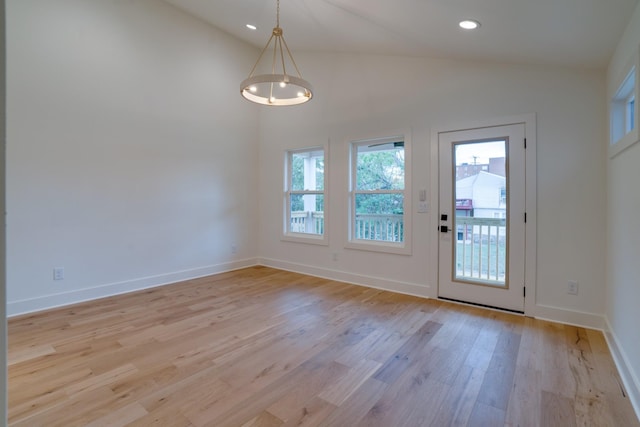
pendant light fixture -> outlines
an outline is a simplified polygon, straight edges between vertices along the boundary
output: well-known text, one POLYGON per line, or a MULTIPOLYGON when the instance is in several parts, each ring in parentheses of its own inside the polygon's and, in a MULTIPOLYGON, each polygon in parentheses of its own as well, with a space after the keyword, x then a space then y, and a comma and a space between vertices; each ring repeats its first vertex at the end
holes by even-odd
POLYGON ((259 104, 271 106, 285 106, 302 104, 310 100, 314 94, 311 84, 303 79, 284 38, 282 29, 279 22, 280 0, 277 0, 277 15, 276 26, 249 75, 240 85, 241 95, 248 100, 259 104), (265 53, 270 50, 270 46, 273 41, 271 74, 264 74, 254 75, 265 53), (287 74, 287 65, 292 65, 296 72, 297 76, 287 74))

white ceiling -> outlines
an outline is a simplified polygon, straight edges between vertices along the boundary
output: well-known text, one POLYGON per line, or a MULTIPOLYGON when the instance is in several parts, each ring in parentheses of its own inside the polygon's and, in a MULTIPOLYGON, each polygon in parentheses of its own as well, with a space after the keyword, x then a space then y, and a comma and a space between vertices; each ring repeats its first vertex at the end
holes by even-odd
MULTIPOLYGON (((316 51, 385 54, 561 65, 594 68, 605 68, 639 0, 281 0, 280 22, 287 42, 293 51, 316 51), (456 24, 463 18, 472 18, 481 22, 481 28, 473 32, 461 30, 456 24)), ((270 35, 276 19, 276 0, 165 0, 170 3, 261 49, 270 35), (244 26, 248 23, 258 25, 258 31, 251 31, 244 26)))

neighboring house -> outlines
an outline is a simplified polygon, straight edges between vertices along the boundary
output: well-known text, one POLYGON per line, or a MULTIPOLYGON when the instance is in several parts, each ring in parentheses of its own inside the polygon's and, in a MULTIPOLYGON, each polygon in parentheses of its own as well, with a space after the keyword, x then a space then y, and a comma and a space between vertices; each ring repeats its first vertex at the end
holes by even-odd
POLYGON ((456 181, 456 196, 457 204, 456 215, 461 216, 471 216, 479 218, 506 218, 506 177, 483 171, 480 171, 478 174, 456 181))

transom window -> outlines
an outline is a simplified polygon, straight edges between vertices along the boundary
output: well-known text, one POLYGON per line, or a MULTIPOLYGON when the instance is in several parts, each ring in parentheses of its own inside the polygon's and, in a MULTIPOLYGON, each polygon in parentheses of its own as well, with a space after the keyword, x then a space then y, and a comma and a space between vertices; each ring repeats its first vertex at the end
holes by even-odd
POLYGON ((619 88, 611 103, 611 144, 615 144, 628 134, 635 129, 635 95, 636 69, 633 67, 619 88))

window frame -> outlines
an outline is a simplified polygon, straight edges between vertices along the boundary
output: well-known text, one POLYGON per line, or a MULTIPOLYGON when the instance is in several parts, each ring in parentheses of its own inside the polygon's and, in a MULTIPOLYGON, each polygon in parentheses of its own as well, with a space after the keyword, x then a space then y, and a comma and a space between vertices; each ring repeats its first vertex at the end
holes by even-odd
POLYGON ((626 133, 628 133, 635 129, 636 124, 635 121, 635 93, 633 93, 625 100, 625 129, 626 133))
POLYGON ((610 137, 608 151, 609 157, 612 158, 633 145, 638 142, 640 133, 638 129, 639 121, 639 113, 635 102, 638 98, 640 82, 640 66, 639 55, 636 54, 632 60, 630 60, 625 68, 625 73, 615 81, 615 85, 609 88, 610 97, 609 112, 609 117, 610 137))
POLYGON ((411 150, 411 134, 409 129, 386 133, 387 136, 378 136, 348 140, 349 179, 347 192, 348 198, 347 202, 348 208, 347 234, 344 248, 402 255, 412 255, 412 196, 411 183, 412 179, 411 168, 412 161, 411 150), (402 242, 396 242, 356 239, 355 234, 356 211, 355 206, 357 194, 392 194, 403 194, 403 229, 404 233, 402 242), (404 170, 404 190, 375 190, 361 191, 357 190, 357 147, 364 145, 381 144, 404 141, 404 155, 405 159, 404 170))
POLYGON ((329 204, 328 189, 328 160, 329 148, 327 144, 317 146, 284 150, 284 170, 283 213, 282 217, 283 221, 281 240, 285 241, 321 245, 329 245, 328 232, 328 208, 329 204), (315 234, 291 231, 291 196, 298 194, 303 195, 308 194, 323 195, 323 223, 323 234, 315 234), (315 152, 323 152, 324 172, 323 190, 292 190, 293 167, 292 165, 294 155, 304 153, 312 153, 315 152))

